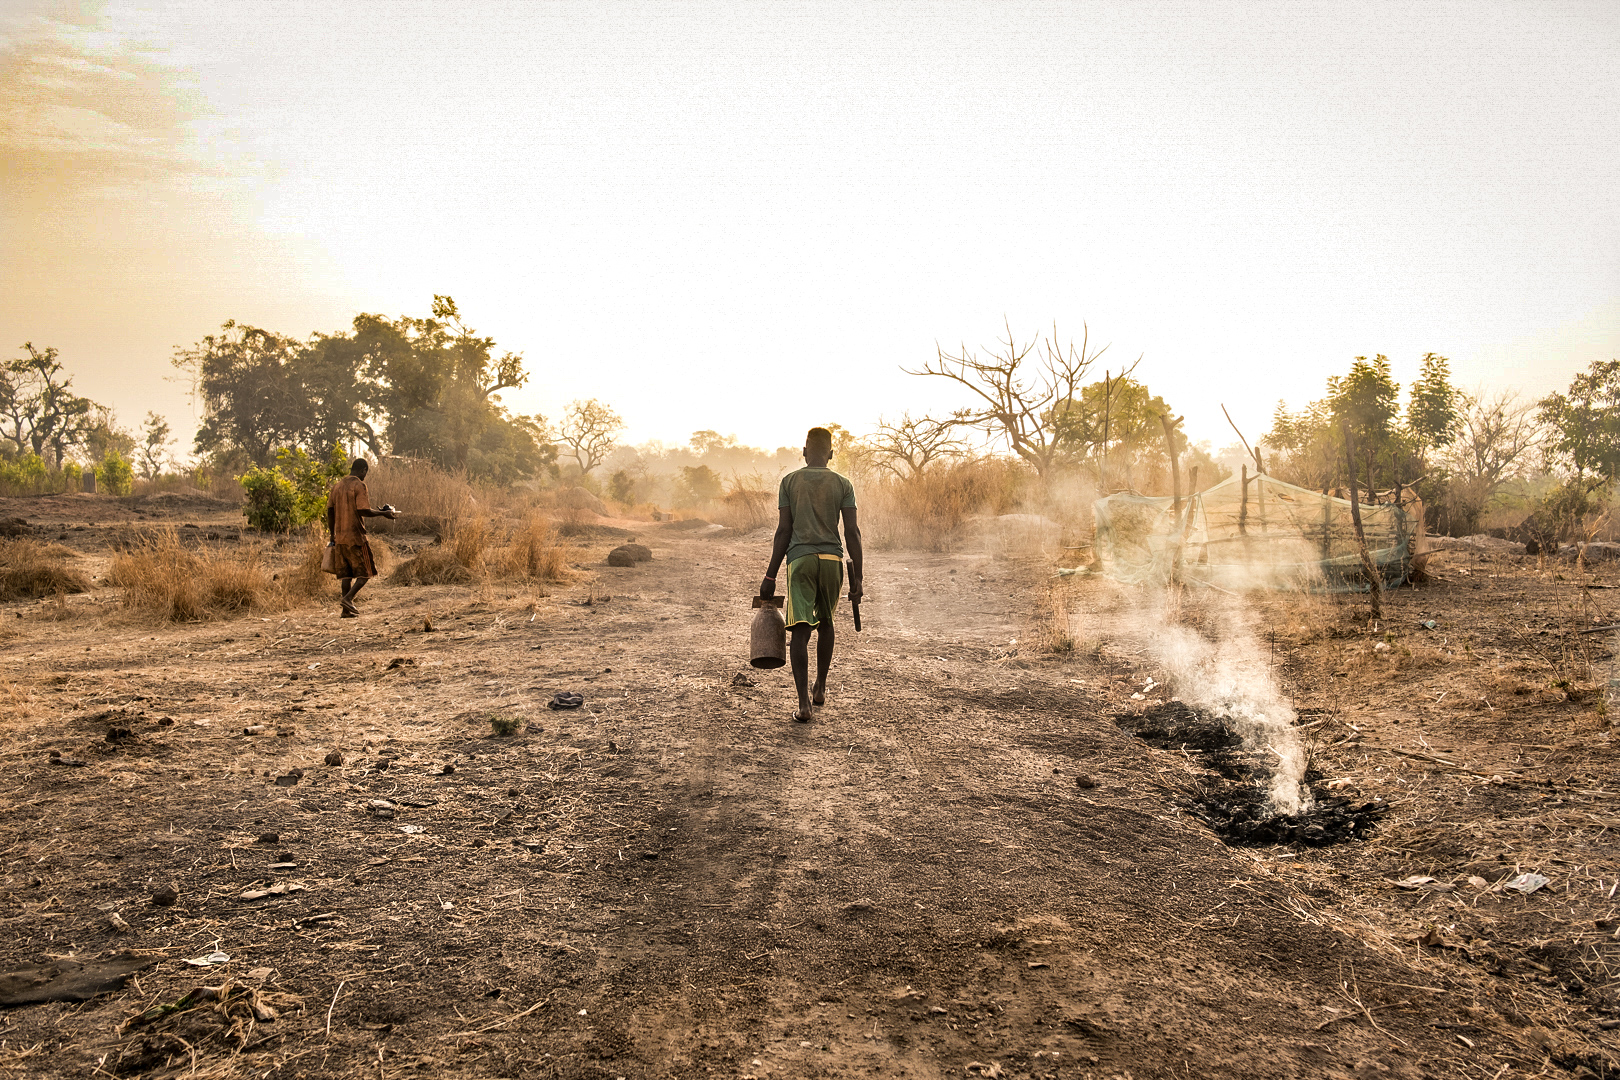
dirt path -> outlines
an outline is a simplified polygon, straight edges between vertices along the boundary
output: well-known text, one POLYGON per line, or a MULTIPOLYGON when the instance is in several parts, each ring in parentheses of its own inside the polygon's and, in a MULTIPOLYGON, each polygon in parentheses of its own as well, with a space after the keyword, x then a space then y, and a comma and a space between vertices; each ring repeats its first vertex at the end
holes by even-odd
MULTIPOLYGON (((373 588, 358 622, 318 609, 158 632, 113 618, 44 622, 43 605, 0 612, 18 630, 0 645, 0 704, 13 712, 1 785, 7 967, 128 948, 162 958, 121 994, 6 1013, 0 1067, 16 1075, 741 1077, 746 1076, 1528 1076, 1564 1051, 1513 1035, 1506 1000, 1483 1000, 1463 970, 1408 942, 1382 947, 1297 880, 1305 863, 1332 877, 1334 850, 1232 849, 1181 809, 1175 758, 1119 729, 1136 677, 1127 663, 1044 657, 1023 644, 1046 569, 1012 559, 892 553, 873 558, 863 635, 842 622, 830 703, 810 725, 791 724, 791 678, 741 663, 762 541, 648 535, 655 561, 635 569, 594 568, 596 581, 538 601, 514 590, 373 588), (127 1023, 143 1010, 231 980, 282 1008, 276 1021, 220 1005, 127 1023), (491 736, 490 714, 527 717, 530 730, 507 740, 491 736), (579 713, 548 712, 540 705, 563 688, 586 695, 579 713), (182 963, 216 949, 232 959, 208 971, 182 963), (154 907, 152 888, 173 881, 179 903, 154 907), (278 882, 304 889, 243 899, 278 882), (289 788, 273 781, 296 766, 304 775, 289 788), (51 749, 87 765, 50 766, 51 749), (291 733, 242 735, 251 723, 291 733)), ((1564 1068, 1603 1076, 1601 1058, 1570 1054, 1564 1068)))

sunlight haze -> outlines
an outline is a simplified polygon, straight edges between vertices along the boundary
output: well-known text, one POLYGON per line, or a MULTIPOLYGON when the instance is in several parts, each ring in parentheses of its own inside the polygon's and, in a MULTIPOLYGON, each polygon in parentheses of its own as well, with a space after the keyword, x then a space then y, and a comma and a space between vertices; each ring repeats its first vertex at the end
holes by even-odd
POLYGON ((1592 361, 1620 356, 1619 21, 1611 4, 1003 4, 37 3, 13 0, 0 15, 0 345, 57 346, 79 392, 114 405, 126 426, 153 409, 168 415, 187 450, 196 418, 169 357, 232 319, 297 336, 345 330, 356 313, 426 315, 434 293, 454 296, 468 324, 525 357, 532 379, 505 404, 554 418, 571 398, 601 397, 625 417, 628 441, 680 442, 705 427, 763 446, 796 445, 807 425, 834 421, 860 432, 903 409, 940 414, 969 401, 959 387, 902 373, 948 349, 1049 332, 1111 344, 1098 369, 1144 358, 1136 374, 1185 416, 1192 438, 1231 443, 1221 401, 1253 442, 1280 398, 1301 408, 1356 356, 1387 353, 1404 383, 1426 351, 1449 356, 1456 385, 1554 391, 1592 361))

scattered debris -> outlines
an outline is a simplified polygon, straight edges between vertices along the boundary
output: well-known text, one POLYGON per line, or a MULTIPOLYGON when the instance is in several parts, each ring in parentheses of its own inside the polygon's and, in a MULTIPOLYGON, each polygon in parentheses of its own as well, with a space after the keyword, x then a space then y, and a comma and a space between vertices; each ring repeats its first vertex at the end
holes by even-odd
POLYGON ((85 767, 88 763, 82 760, 67 757, 62 755, 60 751, 52 750, 49 755, 49 763, 53 765, 57 765, 69 767, 85 767))
POLYGON ((271 896, 279 896, 300 891, 305 891, 306 886, 300 883, 292 882, 275 883, 264 889, 248 889, 239 894, 241 900, 256 900, 271 896))
POLYGON ((151 895, 151 903, 160 907, 172 907, 177 903, 179 896, 178 888, 172 884, 155 888, 151 895))
POLYGON ((1526 895, 1532 894, 1550 883, 1550 878, 1538 873, 1526 872, 1518 875, 1502 885, 1503 890, 1514 891, 1526 895))
POLYGON ((753 687, 757 686, 757 681, 745 673, 740 672, 735 674, 731 682, 731 686, 736 687, 753 687))
MULTIPOLYGON (((399 656, 391 659, 387 665, 385 670, 393 670, 405 667, 413 667, 417 666, 417 661, 415 657, 405 656, 399 656)), ((424 631, 430 630, 431 626, 426 618, 424 621, 424 631)))
POLYGON ((57 1001, 87 1001, 99 994, 121 989, 131 976, 157 964, 160 958, 139 956, 124 953, 107 958, 85 962, 69 959, 59 959, 45 965, 21 968, 0 974, 0 1006, 7 1007, 57 1001))
POLYGON ((132 926, 117 912, 115 911, 109 914, 108 919, 109 926, 116 932, 121 933, 131 932, 132 926))
POLYGON ((268 725, 262 724, 253 724, 243 727, 243 735, 257 735, 262 734, 269 730, 268 725))
POLYGON ((326 753, 324 761, 326 765, 334 767, 343 766, 345 759, 341 751, 335 749, 326 753))
POLYGON ((557 692, 547 706, 555 710, 573 709, 581 707, 584 701, 583 694, 569 692, 557 692))
POLYGON ((1097 785, 1096 780, 1091 776, 1082 774, 1075 777, 1075 787, 1082 789, 1094 789, 1097 785))
POLYGON ((231 956, 219 951, 214 951, 199 957, 184 959, 184 963, 191 966, 204 967, 222 965, 230 962, 231 956))
POLYGON ((256 842, 260 844, 277 844, 280 840, 279 833, 272 831, 262 832, 256 839, 256 842))
POLYGON ((286 788, 294 786, 302 779, 304 775, 303 770, 295 768, 280 776, 275 777, 274 782, 275 786, 286 788))

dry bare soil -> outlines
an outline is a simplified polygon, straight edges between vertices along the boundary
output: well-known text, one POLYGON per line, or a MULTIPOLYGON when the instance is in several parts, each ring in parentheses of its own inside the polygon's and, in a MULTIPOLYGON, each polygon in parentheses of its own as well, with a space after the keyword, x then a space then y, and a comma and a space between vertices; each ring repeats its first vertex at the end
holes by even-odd
MULTIPOLYGON (((336 603, 160 629, 118 612, 114 590, 0 607, 0 700, 6 738, 0 775, 0 967, 9 970, 130 953, 153 961, 118 991, 0 1013, 0 1072, 7 1076, 704 1077, 1483 1077, 1616 1075, 1619 779, 1596 688, 1612 664, 1608 635, 1574 633, 1615 619, 1620 591, 1577 589, 1570 566, 1457 550, 1435 559, 1438 583, 1392 595, 1375 629, 1360 599, 1257 598, 1241 614, 1300 716, 1318 794, 1382 812, 1366 838, 1329 846, 1228 844, 1202 820, 1232 763, 1196 746, 1129 734, 1174 705, 1141 640, 1143 597, 1095 580, 1052 589, 1049 560, 992 546, 956 554, 872 553, 862 635, 842 615, 831 700, 810 725, 793 724, 790 676, 746 668, 747 601, 766 553, 766 535, 713 539, 622 521, 654 550, 651 564, 609 569, 597 544, 579 581, 543 597, 517 586, 367 589, 360 620, 339 620, 336 603), (1075 650, 1050 652, 1052 607, 1071 610, 1075 650), (1530 870, 1550 880, 1528 896, 1505 887, 1530 870), (584 694, 578 712, 543 707, 560 690, 584 694), (492 716, 527 725, 499 738, 492 716)), ((248 544, 229 510, 200 504, 154 508, 80 496, 0 505, 99 575, 112 538, 141 520, 198 525, 199 543, 248 544)), ((1186 596, 1175 618, 1196 628, 1230 624, 1230 601, 1186 596)), ((1613 587, 1620 575, 1598 567, 1586 579, 1613 587)))

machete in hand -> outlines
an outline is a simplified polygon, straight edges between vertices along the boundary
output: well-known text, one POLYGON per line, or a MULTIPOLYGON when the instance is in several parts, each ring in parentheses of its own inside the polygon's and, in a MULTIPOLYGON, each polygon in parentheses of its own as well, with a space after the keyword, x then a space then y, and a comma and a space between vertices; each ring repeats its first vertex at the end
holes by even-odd
MULTIPOLYGON (((853 597, 852 595, 851 600, 854 628, 857 632, 861 632, 860 600, 853 597)), ((853 561, 848 563, 850 578, 853 579, 853 561)))

